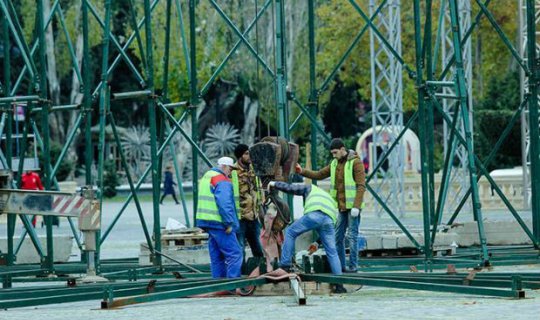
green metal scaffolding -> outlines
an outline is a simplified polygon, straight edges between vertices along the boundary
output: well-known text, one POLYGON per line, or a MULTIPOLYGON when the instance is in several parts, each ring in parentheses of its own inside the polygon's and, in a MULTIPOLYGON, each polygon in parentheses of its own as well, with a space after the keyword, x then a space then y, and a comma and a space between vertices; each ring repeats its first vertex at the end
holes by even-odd
MULTIPOLYGON (((6 136, 3 168, 10 168, 13 156, 20 158, 14 181, 20 181, 30 132, 35 135, 42 155, 43 180, 46 190, 58 189, 56 177, 59 167, 77 136, 83 137, 85 144, 86 187, 97 188, 102 207, 106 127, 110 126, 119 151, 122 165, 127 174, 130 194, 111 224, 98 233, 96 257, 97 270, 101 273, 110 272, 110 263, 100 259, 101 247, 133 199, 147 244, 153 256, 153 272, 165 271, 161 245, 161 226, 159 201, 163 155, 168 148, 173 149, 172 138, 180 134, 188 141, 192 148, 193 199, 197 198, 197 184, 199 157, 209 167, 213 165, 200 147, 198 112, 202 107, 201 100, 240 47, 247 47, 248 56, 264 69, 263 75, 273 83, 277 130, 280 136, 293 140, 298 122, 307 119, 311 127, 311 154, 317 154, 318 138, 327 143, 331 140, 320 123, 319 97, 328 89, 343 65, 367 31, 371 30, 392 53, 416 88, 418 108, 367 180, 367 190, 423 255, 420 264, 428 271, 441 262, 433 254, 433 246, 449 189, 448 177, 453 154, 445 155, 442 185, 439 196, 434 193, 433 138, 434 113, 438 113, 451 129, 451 146, 462 145, 467 151, 470 188, 447 224, 452 224, 470 195, 473 204, 472 213, 477 224, 481 244, 479 250, 460 261, 485 266, 492 264, 492 253, 486 241, 477 182, 482 177, 486 177, 493 189, 533 243, 532 252, 527 253, 527 261, 537 256, 540 245, 540 141, 538 123, 538 87, 540 79, 538 52, 536 46, 535 0, 527 0, 527 62, 519 53, 497 23, 489 8, 490 0, 476 0, 477 14, 469 30, 460 30, 457 0, 448 0, 451 20, 453 56, 449 64, 434 70, 437 49, 434 43, 433 0, 413 0, 414 36, 415 61, 408 63, 391 46, 373 22, 388 3, 382 0, 371 17, 365 12, 366 4, 355 0, 343 1, 343 5, 350 5, 364 25, 345 52, 336 52, 338 62, 319 84, 317 72, 317 0, 308 0, 309 94, 306 98, 296 96, 287 79, 285 0, 266 0, 259 8, 246 29, 237 26, 222 8, 218 0, 203 0, 220 16, 238 40, 208 79, 201 79, 199 72, 203 68, 197 60, 197 49, 204 44, 204 36, 197 33, 198 19, 209 13, 199 10, 201 0, 145 0, 137 6, 131 1, 130 20, 133 31, 122 43, 112 31, 113 0, 103 0, 98 9, 93 0, 81 0, 81 25, 84 45, 82 63, 78 62, 59 0, 53 1, 48 18, 37 13, 34 34, 30 41, 25 36, 13 0, 0 0, 0 22, 3 47, 3 70, 0 86, 1 134, 6 136), (463 69, 462 45, 478 28, 480 19, 487 20, 525 73, 529 84, 528 92, 522 104, 516 107, 514 117, 486 159, 479 159, 474 153, 469 112, 469 94, 463 69), (421 148, 421 169, 423 224, 423 244, 418 243, 399 218, 369 184, 407 129, 418 125, 421 148), (486 170, 526 105, 529 111, 533 227, 531 231, 486 170), (134 181, 121 145, 115 117, 111 111, 111 103, 124 99, 145 100, 151 137, 151 162, 138 181, 134 181), (46 29, 53 23, 65 35, 73 71, 79 82, 83 99, 81 104, 53 105, 48 89, 46 29), (67 110, 77 115, 76 125, 63 143, 63 149, 56 163, 51 162, 50 151, 49 117, 53 113, 67 110), (171 50, 182 52, 187 66, 190 94, 188 101, 171 101, 168 90, 171 75, 169 69, 171 50), (270 14, 276 19, 273 25, 275 48, 270 57, 262 57, 249 39, 263 14, 270 14), (110 83, 120 62, 126 63, 138 87, 136 91, 111 93, 110 83), (89 27, 92 22, 102 29, 100 77, 93 82, 91 72, 92 58, 89 27), (153 229, 149 230, 142 211, 137 191, 149 174, 152 183, 153 211, 153 229), (13 154, 13 104, 24 102, 26 111, 20 154, 13 154), (18 47, 23 62, 18 76, 13 78, 9 46, 18 47), (90 171, 95 159, 91 128, 94 123, 99 123, 97 178, 90 171), (158 6, 163 6, 166 17, 165 29, 151 25, 158 6), (443 111, 442 102, 445 98, 457 101, 452 118, 443 111), (159 80, 154 69, 154 55, 163 56, 163 75, 159 80), (135 62, 126 52, 136 46, 140 54, 140 63, 135 62), (171 34, 180 35, 182 47, 171 48, 171 34), (159 36, 164 33, 164 52, 154 52, 159 36), (442 87, 453 87, 455 95, 442 95, 442 87), (191 132, 187 132, 181 124, 191 121, 191 132), (453 70, 453 81, 442 81, 453 70), (460 124, 464 127, 465 136, 456 129, 460 124), (291 122, 293 110, 299 115, 291 122), (145 13, 137 21, 137 12, 145 13), (189 25, 185 28, 185 16, 189 25)), ((45 217, 47 249, 42 248, 28 216, 20 215, 21 220, 43 263, 24 274, 44 275, 57 273, 58 267, 53 261, 53 220, 45 217)), ((14 244, 16 216, 9 215, 7 221, 8 249, 4 256, 7 266, 1 270, 5 286, 9 286, 19 269, 14 260, 20 245, 14 244)), ((84 251, 75 226, 69 219, 79 250, 84 251)), ((353 283, 388 283, 381 280, 348 279, 353 283)), ((37 12, 43 12, 44 0, 36 0, 37 12)), ((82 263, 74 264, 73 270, 85 271, 82 263)), ((184 205, 184 213, 189 224, 188 209, 184 205)), ((124 271, 135 268, 127 262, 124 271)), ((179 291, 179 296, 195 293, 179 291)), ((316 168, 316 160, 313 156, 312 167, 316 168)), ((220 289, 232 287, 216 284, 220 289)), ((174 163, 179 181, 178 164, 174 163)), ((499 295, 516 296, 514 292, 499 295)), ((334 283, 332 279, 318 279, 334 283)), ((88 258, 81 254, 83 263, 88 258)), ((114 265, 121 269, 122 262, 114 265)))

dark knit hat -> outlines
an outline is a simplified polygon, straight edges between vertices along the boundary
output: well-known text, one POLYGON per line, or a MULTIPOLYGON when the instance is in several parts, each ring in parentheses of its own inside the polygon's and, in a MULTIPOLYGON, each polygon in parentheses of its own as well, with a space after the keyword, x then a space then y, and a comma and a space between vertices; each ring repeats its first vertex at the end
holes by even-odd
POLYGON ((329 150, 342 149, 340 148, 345 147, 344 142, 339 138, 334 138, 331 142, 329 146, 329 150))
POLYGON ((240 144, 238 145, 237 145, 234 151, 234 154, 237 159, 241 158, 244 153, 249 150, 249 149, 248 145, 244 144, 240 144))

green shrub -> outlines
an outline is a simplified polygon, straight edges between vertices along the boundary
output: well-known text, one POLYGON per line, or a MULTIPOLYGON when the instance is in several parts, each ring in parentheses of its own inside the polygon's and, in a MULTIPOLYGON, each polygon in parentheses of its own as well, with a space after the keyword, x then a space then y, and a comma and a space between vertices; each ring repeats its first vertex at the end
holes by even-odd
POLYGON ((103 196, 110 198, 116 196, 117 192, 116 187, 120 184, 118 176, 116 170, 115 164, 113 160, 108 160, 104 162, 103 183, 103 196))

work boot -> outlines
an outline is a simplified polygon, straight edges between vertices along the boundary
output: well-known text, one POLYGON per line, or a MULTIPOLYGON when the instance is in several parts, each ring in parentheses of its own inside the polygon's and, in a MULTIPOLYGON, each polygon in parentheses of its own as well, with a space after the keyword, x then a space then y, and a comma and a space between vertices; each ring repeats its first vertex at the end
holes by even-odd
POLYGON ((279 267, 283 270, 288 273, 295 273, 295 271, 293 267, 291 266, 281 266, 283 267, 279 267))
POLYGON ((340 294, 347 293, 347 291, 343 285, 341 284, 335 284, 335 285, 333 293, 340 294))

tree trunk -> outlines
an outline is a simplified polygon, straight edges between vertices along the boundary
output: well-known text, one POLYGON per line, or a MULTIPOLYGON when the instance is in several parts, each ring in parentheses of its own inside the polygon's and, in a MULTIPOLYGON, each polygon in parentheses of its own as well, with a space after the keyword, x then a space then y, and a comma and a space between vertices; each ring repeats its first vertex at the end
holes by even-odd
MULTIPOLYGON (((75 51, 77 62, 79 66, 82 66, 83 50, 83 36, 80 23, 81 5, 79 2, 76 9, 77 14, 75 29, 73 29, 78 31, 77 37, 75 51)), ((80 82, 75 72, 73 72, 72 77, 72 83, 71 87, 70 100, 71 104, 80 104, 83 99, 83 95, 80 89, 80 82)), ((67 113, 69 116, 69 121, 66 130, 68 134, 74 129, 75 123, 80 112, 81 111, 68 111, 67 113)), ((75 159, 77 155, 76 154, 76 145, 74 141, 70 147, 68 151, 68 157, 71 159, 75 159)), ((74 170, 71 171, 68 178, 73 178, 74 170)), ((89 83, 84 85, 90 85, 89 83)))
POLYGON ((482 62, 482 38, 480 34, 479 34, 476 39, 475 61, 474 66, 476 67, 476 71, 475 78, 477 82, 477 88, 474 90, 478 90, 479 95, 477 96, 482 97, 483 97, 483 91, 484 87, 483 83, 482 66, 481 60, 482 62))
MULTIPOLYGON (((55 54, 55 44, 53 31, 51 22, 45 32, 46 49, 47 63, 47 73, 49 93, 53 105, 60 105, 60 86, 57 74, 55 54)), ((61 114, 54 114, 49 117, 50 135, 53 140, 61 141, 66 137, 62 129, 64 127, 61 114)), ((47 20, 50 14, 50 0, 43 0, 43 7, 44 9, 43 14, 44 20, 47 20)))
POLYGON ((241 141, 248 145, 252 145, 254 142, 255 132, 257 124, 257 118, 259 106, 259 101, 250 99, 247 95, 244 98, 244 115, 245 121, 241 133, 241 141))
MULTIPOLYGON (((182 173, 186 167, 190 167, 188 161, 191 154, 192 147, 190 143, 182 136, 180 132, 176 132, 174 142, 175 142, 176 150, 176 158, 179 164, 179 169, 182 173)), ((181 126, 184 131, 190 136, 192 126, 191 125, 191 119, 186 119, 181 126)), ((197 108, 197 113, 196 115, 199 120, 202 111, 206 108, 206 104, 203 99, 197 108)), ((196 182, 197 177, 191 179, 196 182)), ((191 170, 188 175, 190 177, 191 170)), ((198 170, 201 171, 201 169, 198 170)))

